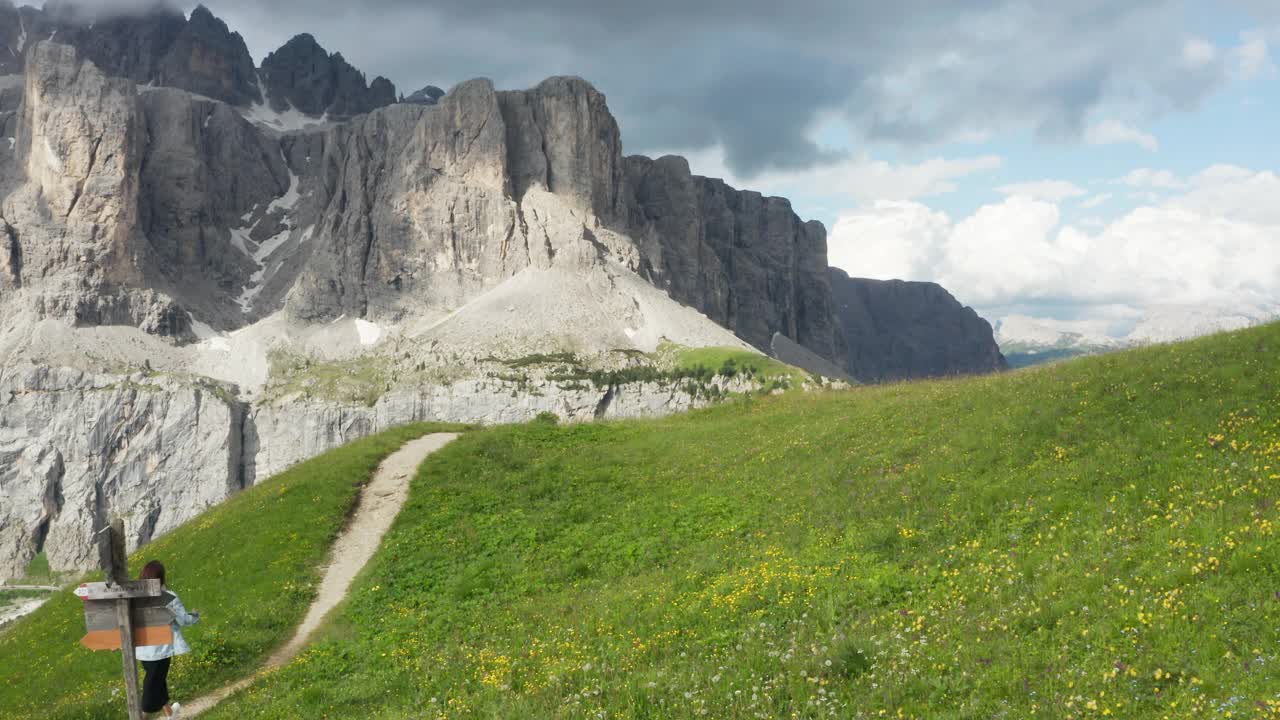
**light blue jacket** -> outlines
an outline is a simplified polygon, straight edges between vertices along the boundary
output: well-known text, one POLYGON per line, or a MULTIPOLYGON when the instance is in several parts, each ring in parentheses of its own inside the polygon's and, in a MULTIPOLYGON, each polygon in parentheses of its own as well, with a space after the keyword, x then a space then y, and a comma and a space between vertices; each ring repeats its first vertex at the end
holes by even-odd
POLYGON ((173 620, 170 624, 173 636, 171 644, 151 646, 143 646, 135 648, 135 657, 142 661, 154 661, 179 655, 189 653, 190 647, 183 637, 180 628, 195 625, 198 621, 198 616, 188 613, 177 595, 166 588, 165 595, 172 598, 165 607, 173 614, 173 620))

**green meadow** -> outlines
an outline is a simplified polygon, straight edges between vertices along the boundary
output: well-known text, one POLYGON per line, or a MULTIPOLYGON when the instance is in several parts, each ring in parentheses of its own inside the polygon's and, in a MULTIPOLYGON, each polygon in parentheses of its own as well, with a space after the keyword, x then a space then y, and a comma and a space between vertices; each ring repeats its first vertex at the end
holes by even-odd
MULTIPOLYGON (((422 464, 404 509, 379 551, 310 649, 208 713, 210 720, 265 718, 1277 718, 1280 703, 1280 324, 1185 343, 1087 358, 995 376, 741 398, 709 409, 658 421, 563 425, 543 422, 469 432, 422 464)), ((209 513, 144 553, 174 558, 174 583, 191 607, 249 607, 287 589, 261 634, 278 643, 301 612, 323 543, 338 523, 315 531, 314 550, 277 568, 283 547, 227 564, 192 536, 236 553, 234 536, 256 531, 271 511, 248 516, 251 499, 272 500, 270 484, 209 513), (242 599, 211 579, 217 568, 253 571, 242 599)), ((23 669, 0 693, 0 717, 88 717, 107 700, 115 658, 85 660, 73 646, 79 609, 67 601, 48 605, 0 640, 0 667, 24 656, 23 669)), ((181 691, 192 693, 243 673, 266 649, 211 623, 190 633, 196 656, 177 665, 181 691)), ((319 486, 273 505, 277 513, 297 513, 319 486)), ((330 474, 331 492, 348 500, 353 481, 330 474)))

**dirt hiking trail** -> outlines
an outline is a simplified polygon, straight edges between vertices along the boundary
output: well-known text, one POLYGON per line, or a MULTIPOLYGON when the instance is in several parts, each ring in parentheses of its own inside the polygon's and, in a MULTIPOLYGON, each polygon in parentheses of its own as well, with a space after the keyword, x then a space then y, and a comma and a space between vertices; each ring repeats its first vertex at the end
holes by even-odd
MULTIPOLYGON (((306 645, 312 632, 318 627, 322 620, 346 595, 354 578, 372 556, 407 498, 410 482, 424 459, 456 438, 456 434, 436 433, 409 442, 384 460, 369 483, 362 489, 353 519, 335 541, 329 563, 319 586, 318 594, 291 640, 272 654, 258 673, 282 666, 298 654, 306 645)), ((181 704, 181 718, 189 718, 208 710, 233 693, 251 684, 258 677, 256 673, 202 697, 181 704)))

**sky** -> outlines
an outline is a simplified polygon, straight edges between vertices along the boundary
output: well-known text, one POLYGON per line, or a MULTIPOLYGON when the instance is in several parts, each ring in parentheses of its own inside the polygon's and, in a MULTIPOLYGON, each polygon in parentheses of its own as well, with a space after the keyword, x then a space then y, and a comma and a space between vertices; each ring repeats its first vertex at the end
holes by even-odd
POLYGON ((643 3, 590 0, 365 0, 206 1, 209 8, 242 34, 256 60, 303 31, 369 74, 387 76, 406 94, 428 83, 445 87, 482 75, 504 88, 528 87, 553 74, 581 75, 606 94, 628 153, 686 155, 695 172, 791 199, 798 214, 828 226, 830 262, 855 276, 937 281, 992 321, 1011 313, 1095 323, 1118 333, 1153 306, 1280 305, 1280 71, 1280 0, 789 0, 649 0, 643 3))

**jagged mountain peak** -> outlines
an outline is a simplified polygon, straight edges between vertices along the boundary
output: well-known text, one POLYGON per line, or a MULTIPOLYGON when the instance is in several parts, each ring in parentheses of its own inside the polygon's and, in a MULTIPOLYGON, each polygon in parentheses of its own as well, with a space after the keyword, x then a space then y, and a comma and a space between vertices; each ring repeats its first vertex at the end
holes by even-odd
POLYGON ((437 104, 446 93, 443 89, 433 85, 428 85, 406 97, 401 99, 401 102, 413 104, 432 105, 437 104))
POLYGON ((277 112, 295 110, 310 116, 344 119, 396 102, 395 86, 388 78, 377 77, 371 82, 339 53, 328 53, 310 33, 300 33, 265 58, 261 68, 256 67, 242 36, 232 30, 205 5, 198 5, 188 15, 169 1, 109 8, 76 2, 49 2, 42 8, 16 8, 11 0, 0 3, 0 75, 23 72, 23 52, 29 40, 54 38, 72 46, 110 75, 129 78, 140 84, 173 87, 246 108, 266 102, 277 112))
POLYGON ((264 61, 279 53, 296 53, 323 54, 327 59, 329 54, 311 33, 303 32, 294 35, 279 48, 268 55, 264 61))
POLYGON ((340 52, 329 53, 311 33, 299 33, 263 60, 260 71, 271 106, 277 112, 284 112, 292 108, 308 115, 346 119, 396 102, 395 85, 381 75, 368 84, 365 75, 347 62, 340 52))

